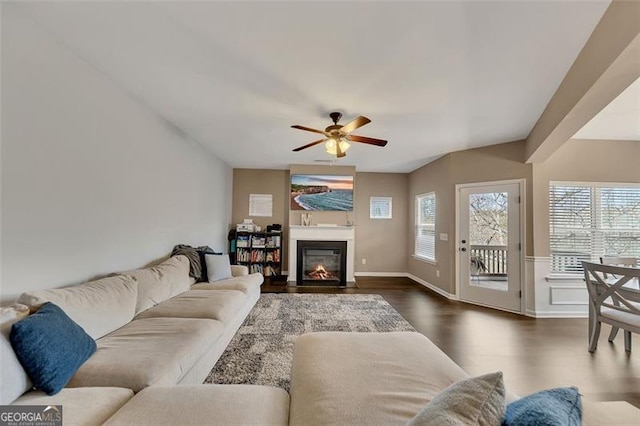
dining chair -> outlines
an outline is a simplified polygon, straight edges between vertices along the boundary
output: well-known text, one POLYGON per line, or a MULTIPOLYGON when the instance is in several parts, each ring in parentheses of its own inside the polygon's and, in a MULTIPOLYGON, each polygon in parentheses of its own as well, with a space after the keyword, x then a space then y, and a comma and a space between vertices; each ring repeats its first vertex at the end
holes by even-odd
POLYGON ((600 262, 601 264, 622 266, 635 267, 638 265, 639 259, 635 257, 623 257, 609 256, 600 257, 600 262))
POLYGON ((590 308, 589 329, 589 352, 594 352, 597 346, 601 325, 603 323, 625 330, 625 351, 631 351, 631 332, 640 333, 640 291, 622 287, 635 279, 640 279, 640 269, 621 266, 606 265, 583 261, 582 264, 589 297, 590 308), (616 278, 607 278, 611 276, 616 278))
MULTIPOLYGON (((623 266, 632 267, 637 267, 639 259, 635 257, 606 256, 602 256, 604 257, 600 257, 600 264, 623 266)), ((610 334, 608 338, 608 342, 613 342, 620 328, 612 326, 610 334)), ((605 278, 609 278, 606 275, 605 273, 605 278)))

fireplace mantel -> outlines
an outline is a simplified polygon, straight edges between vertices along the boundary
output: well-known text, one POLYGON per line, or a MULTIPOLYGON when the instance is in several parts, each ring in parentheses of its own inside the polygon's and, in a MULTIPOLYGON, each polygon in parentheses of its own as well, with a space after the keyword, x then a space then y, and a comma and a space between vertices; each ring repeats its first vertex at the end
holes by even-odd
POLYGON ((289 228, 289 248, 288 281, 295 283, 296 279, 297 257, 297 240, 318 241, 347 241, 347 263, 346 276, 347 282, 355 282, 354 270, 355 260, 355 250, 354 246, 355 240, 355 226, 324 226, 320 225, 314 226, 305 226, 291 225, 289 228))

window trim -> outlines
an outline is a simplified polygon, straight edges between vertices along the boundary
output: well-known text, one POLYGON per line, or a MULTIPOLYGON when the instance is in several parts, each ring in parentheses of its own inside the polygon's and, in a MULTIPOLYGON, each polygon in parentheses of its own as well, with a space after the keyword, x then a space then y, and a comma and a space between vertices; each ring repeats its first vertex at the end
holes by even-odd
POLYGON ((415 206, 414 211, 414 248, 412 258, 434 264, 436 264, 437 255, 436 250, 436 240, 437 201, 435 190, 427 193, 423 193, 415 196, 414 203, 415 206), (422 228, 421 221, 421 208, 422 199, 428 197, 433 197, 433 201, 435 209, 433 220, 433 258, 418 252, 418 230, 422 228))

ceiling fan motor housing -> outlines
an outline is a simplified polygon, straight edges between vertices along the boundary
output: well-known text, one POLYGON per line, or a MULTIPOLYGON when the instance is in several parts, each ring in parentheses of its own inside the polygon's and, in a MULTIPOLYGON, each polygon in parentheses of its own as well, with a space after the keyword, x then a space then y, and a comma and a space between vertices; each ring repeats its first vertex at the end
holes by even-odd
POLYGON ((342 115, 340 112, 331 112, 329 115, 332 120, 334 123, 335 126, 340 119, 341 119, 342 115))

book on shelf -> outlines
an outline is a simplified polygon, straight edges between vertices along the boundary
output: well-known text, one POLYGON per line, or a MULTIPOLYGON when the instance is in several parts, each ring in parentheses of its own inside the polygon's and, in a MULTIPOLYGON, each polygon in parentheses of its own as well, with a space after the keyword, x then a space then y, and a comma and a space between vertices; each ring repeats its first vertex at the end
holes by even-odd
POLYGON ((251 258, 251 254, 249 250, 241 248, 239 248, 236 253, 236 261, 241 262, 249 262, 251 258))
POLYGON ((250 268, 250 273, 263 273, 264 267, 263 269, 263 265, 259 264, 251 264, 249 270, 250 268))
POLYGON ((273 250, 275 251, 270 251, 266 253, 265 261, 268 262, 279 262, 280 260, 280 250, 273 250))
POLYGON ((237 236, 236 247, 249 247, 249 235, 239 235, 237 236))
POLYGON ((273 236, 268 236, 266 242, 266 246, 269 248, 279 248, 280 246, 280 235, 271 235, 273 236))
POLYGON ((265 252, 261 250, 252 250, 251 253, 251 261, 254 262, 264 262, 265 260, 265 252))
POLYGON ((253 234, 251 242, 251 246, 257 248, 264 248, 266 244, 266 239, 264 236, 254 235, 253 234))

